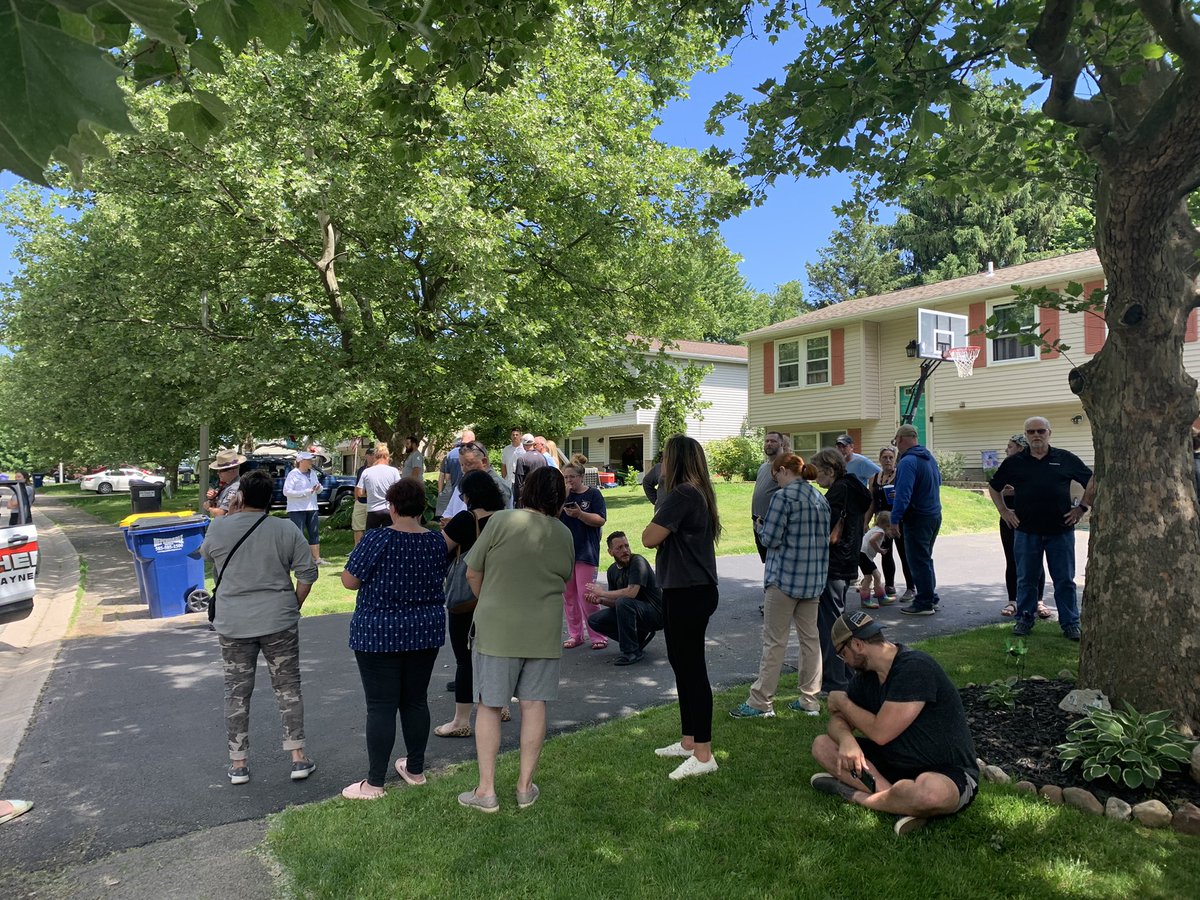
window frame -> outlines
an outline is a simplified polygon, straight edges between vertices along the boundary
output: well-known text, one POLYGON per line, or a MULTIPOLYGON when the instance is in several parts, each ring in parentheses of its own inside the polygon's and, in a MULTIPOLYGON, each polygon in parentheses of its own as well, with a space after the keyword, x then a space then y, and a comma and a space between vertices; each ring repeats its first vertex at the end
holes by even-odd
POLYGON ((774 341, 774 388, 778 391, 786 391, 806 389, 823 388, 832 386, 832 349, 831 330, 822 331, 774 341), (825 381, 811 384, 807 383, 809 356, 809 341, 822 338, 826 339, 826 355, 824 359, 826 366, 826 376, 825 381), (782 384, 781 369, 783 365, 797 366, 797 382, 793 384, 782 384), (780 346, 793 344, 797 347, 797 358, 795 362, 782 363, 780 346))
MULTIPOLYGON (((1039 348, 1036 344, 1027 345, 1027 349, 1032 352, 1027 355, 1009 359, 996 359, 995 347, 997 340, 1017 340, 1014 336, 1004 338, 987 338, 987 366, 994 366, 1018 365, 1036 361, 1040 358, 1039 348)), ((989 302, 987 309, 988 317, 996 315, 998 310, 1016 306, 1016 301, 1006 300, 996 300, 989 302)), ((1040 329, 1040 307, 1034 307, 1032 329, 1040 329)), ((1021 349, 1026 350, 1025 346, 1018 344, 1021 349)))

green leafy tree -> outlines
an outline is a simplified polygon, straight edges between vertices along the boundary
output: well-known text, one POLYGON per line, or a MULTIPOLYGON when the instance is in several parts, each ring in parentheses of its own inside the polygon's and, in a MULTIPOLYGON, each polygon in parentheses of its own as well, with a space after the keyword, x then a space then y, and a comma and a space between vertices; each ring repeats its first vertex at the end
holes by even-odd
POLYGON ((905 286, 904 267, 898 250, 893 245, 892 228, 878 224, 878 212, 860 200, 840 205, 834 209, 838 214, 838 228, 830 237, 829 244, 818 251, 818 262, 806 264, 809 289, 812 293, 812 305, 818 308, 857 297, 880 294, 905 286))
MULTIPOLYGON (((915 181, 928 179, 947 198, 985 191, 1003 197, 1028 184, 1040 198, 1089 185, 1096 216, 1096 247, 1106 275, 1108 338, 1103 350, 1071 372, 1070 383, 1092 424, 1098 492, 1091 531, 1080 680, 1143 709, 1173 708, 1193 727, 1200 725, 1200 610, 1191 594, 1200 579, 1200 516, 1191 469, 1189 429, 1198 412, 1196 383, 1181 364, 1186 319, 1200 303, 1195 280, 1200 239, 1188 202, 1200 181, 1200 30, 1193 3, 1176 0, 1053 0, 992 4, 959 0, 923 5, 827 0, 832 23, 809 26, 802 50, 783 75, 761 85, 762 99, 749 104, 731 97, 714 111, 713 120, 740 113, 749 124, 745 171, 764 179, 848 169, 875 180, 878 195, 893 202, 915 181), (973 76, 983 69, 998 72, 993 91, 1003 103, 985 102, 973 76), (1040 110, 1013 111, 1040 84, 1047 89, 1040 110), (1144 571, 1171 573, 1146 591, 1144 571), (991 118, 988 129, 969 127, 980 117, 991 118), (1023 84, 1007 75, 1025 69, 1023 84)), ((718 7, 730 22, 746 13, 740 3, 718 7)), ((772 8, 783 16, 793 7, 781 2, 772 8)))

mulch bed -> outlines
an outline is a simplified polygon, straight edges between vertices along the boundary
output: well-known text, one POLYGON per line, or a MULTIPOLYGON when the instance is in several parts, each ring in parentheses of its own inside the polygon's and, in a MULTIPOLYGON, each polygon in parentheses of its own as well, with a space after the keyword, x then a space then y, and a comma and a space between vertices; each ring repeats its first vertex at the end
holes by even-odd
POLYGON ((1090 790, 1103 803, 1111 796, 1116 796, 1133 805, 1149 799, 1159 799, 1173 810, 1186 801, 1200 806, 1200 784, 1192 780, 1185 764, 1182 772, 1166 772, 1153 789, 1131 789, 1104 779, 1089 782, 1083 779, 1079 762, 1064 772, 1053 748, 1066 741, 1066 728, 1079 717, 1058 709, 1058 703, 1077 685, 1065 680, 1033 681, 1024 679, 1013 710, 989 708, 984 697, 987 686, 963 688, 960 692, 978 755, 988 764, 1002 767, 1015 781, 1028 780, 1040 787, 1046 784, 1090 790))

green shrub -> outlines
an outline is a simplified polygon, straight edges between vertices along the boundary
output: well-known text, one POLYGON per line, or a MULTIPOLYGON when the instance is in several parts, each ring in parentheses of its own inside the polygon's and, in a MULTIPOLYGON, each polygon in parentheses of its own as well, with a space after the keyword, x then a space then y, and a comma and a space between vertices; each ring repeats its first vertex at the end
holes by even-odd
POLYGON ((708 442, 704 447, 710 470, 715 475, 719 475, 728 483, 736 475, 753 480, 762 461, 762 443, 749 436, 738 436, 708 442))
POLYGON ((965 481, 965 462, 962 454, 955 452, 935 452, 934 456, 939 468, 943 482, 965 481))
POLYGON ((1122 783, 1132 788, 1154 786, 1166 771, 1178 771, 1190 761, 1192 750, 1196 744, 1170 725, 1171 712, 1166 710, 1141 715, 1127 702, 1123 711, 1092 709, 1085 718, 1072 724, 1067 731, 1068 741, 1056 747, 1064 771, 1079 761, 1082 765, 1082 776, 1089 781, 1105 777, 1118 784, 1122 783))
POLYGON ((1022 688, 1018 686, 1018 676, 1009 676, 1008 678, 991 682, 982 695, 989 708, 995 709, 1004 708, 1011 710, 1015 709, 1016 698, 1020 695, 1022 688))

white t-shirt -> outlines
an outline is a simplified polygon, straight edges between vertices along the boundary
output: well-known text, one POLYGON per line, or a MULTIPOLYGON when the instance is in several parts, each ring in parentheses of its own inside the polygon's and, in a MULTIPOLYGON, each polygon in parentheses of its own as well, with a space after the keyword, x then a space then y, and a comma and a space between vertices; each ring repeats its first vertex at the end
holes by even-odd
POLYGON ((502 463, 506 473, 505 477, 510 486, 514 483, 515 475, 515 464, 517 456, 521 453, 523 449, 521 445, 514 446, 510 444, 504 447, 502 453, 502 463))
POLYGON ((305 473, 298 468, 294 468, 288 472, 282 489, 286 499, 286 512, 318 510, 318 493, 313 491, 313 487, 320 484, 320 475, 314 468, 305 473))
POLYGON ((398 470, 390 464, 376 464, 364 469, 357 486, 365 491, 368 512, 387 512, 388 508, 386 495, 391 486, 400 480, 401 476, 398 470))
POLYGON ((865 534, 861 546, 861 552, 870 559, 874 560, 878 554, 878 552, 872 543, 876 536, 881 536, 885 533, 882 528, 877 526, 871 528, 865 534))

